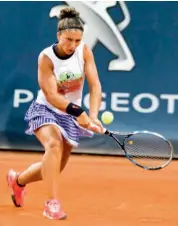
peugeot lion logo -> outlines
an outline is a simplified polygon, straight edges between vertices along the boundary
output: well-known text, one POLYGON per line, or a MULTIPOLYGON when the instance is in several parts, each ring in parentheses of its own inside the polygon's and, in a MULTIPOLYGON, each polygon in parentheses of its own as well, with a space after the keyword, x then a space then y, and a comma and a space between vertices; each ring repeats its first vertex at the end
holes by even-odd
MULTIPOLYGON (((135 62, 126 42, 125 41, 121 33, 130 23, 130 15, 128 9, 126 5, 123 1, 113 1, 105 2, 97 1, 93 2, 69 1, 65 1, 68 5, 73 7, 80 12, 81 19, 84 21, 85 25, 84 40, 87 45, 92 49, 96 45, 98 40, 114 55, 117 56, 117 59, 111 60, 109 64, 108 69, 111 71, 119 70, 124 71, 130 71, 135 66, 135 62), (124 15, 123 21, 116 25, 108 13, 106 8, 116 6, 116 4, 120 4, 121 9, 124 15)), ((52 17, 58 17, 61 9, 65 7, 61 5, 58 6, 54 6, 50 11, 49 15, 52 19, 52 17)))

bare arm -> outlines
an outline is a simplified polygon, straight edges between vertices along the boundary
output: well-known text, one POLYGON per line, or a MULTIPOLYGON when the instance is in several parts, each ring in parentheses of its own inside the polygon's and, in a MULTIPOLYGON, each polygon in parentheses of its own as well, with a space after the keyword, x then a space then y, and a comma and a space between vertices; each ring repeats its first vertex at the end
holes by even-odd
POLYGON ((60 110, 65 112, 67 105, 68 107, 69 102, 68 100, 58 93, 58 89, 56 80, 55 76, 53 72, 53 65, 51 61, 46 55, 42 54, 39 56, 38 63, 38 79, 39 85, 42 90, 43 91, 48 102, 52 105, 60 110))
POLYGON ((93 54, 91 50, 86 46, 85 45, 84 49, 85 71, 86 77, 88 82, 90 93, 90 104, 89 115, 91 119, 97 119, 98 115, 98 112, 100 107, 102 95, 102 91, 100 82, 98 77, 98 73, 96 67, 93 54))

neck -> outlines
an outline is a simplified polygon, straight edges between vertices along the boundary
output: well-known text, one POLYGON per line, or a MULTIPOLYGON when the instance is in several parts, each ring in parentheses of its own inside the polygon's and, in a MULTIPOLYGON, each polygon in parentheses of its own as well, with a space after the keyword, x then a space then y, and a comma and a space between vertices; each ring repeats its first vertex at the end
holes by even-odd
POLYGON ((68 55, 63 51, 63 50, 60 44, 59 43, 55 46, 57 47, 56 50, 59 56, 64 57, 68 55))

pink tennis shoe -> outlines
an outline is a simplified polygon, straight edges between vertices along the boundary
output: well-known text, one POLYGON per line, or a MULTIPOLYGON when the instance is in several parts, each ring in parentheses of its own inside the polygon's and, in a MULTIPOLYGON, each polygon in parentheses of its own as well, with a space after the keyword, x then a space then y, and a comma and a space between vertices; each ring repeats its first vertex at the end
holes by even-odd
POLYGON ((7 181, 9 186, 11 190, 11 197, 13 202, 16 207, 21 207, 23 206, 24 198, 24 192, 25 186, 22 187, 17 184, 17 180, 19 173, 18 173, 13 170, 9 170, 7 177, 7 181))
POLYGON ((56 199, 52 199, 45 203, 45 207, 43 212, 43 216, 47 217, 47 218, 55 220, 59 220, 66 219, 67 216, 65 212, 63 212, 59 203, 56 199))

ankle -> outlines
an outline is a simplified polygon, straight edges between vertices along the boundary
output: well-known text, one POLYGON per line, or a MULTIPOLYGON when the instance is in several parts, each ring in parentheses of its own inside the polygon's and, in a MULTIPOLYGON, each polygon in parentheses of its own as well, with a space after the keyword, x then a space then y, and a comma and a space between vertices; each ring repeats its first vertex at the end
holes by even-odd
POLYGON ((53 203, 60 204, 59 200, 58 200, 54 198, 48 198, 46 202, 46 204, 53 203))
POLYGON ((20 182, 19 183, 19 178, 20 174, 19 173, 16 179, 16 182, 19 187, 25 187, 26 185, 20 182))

